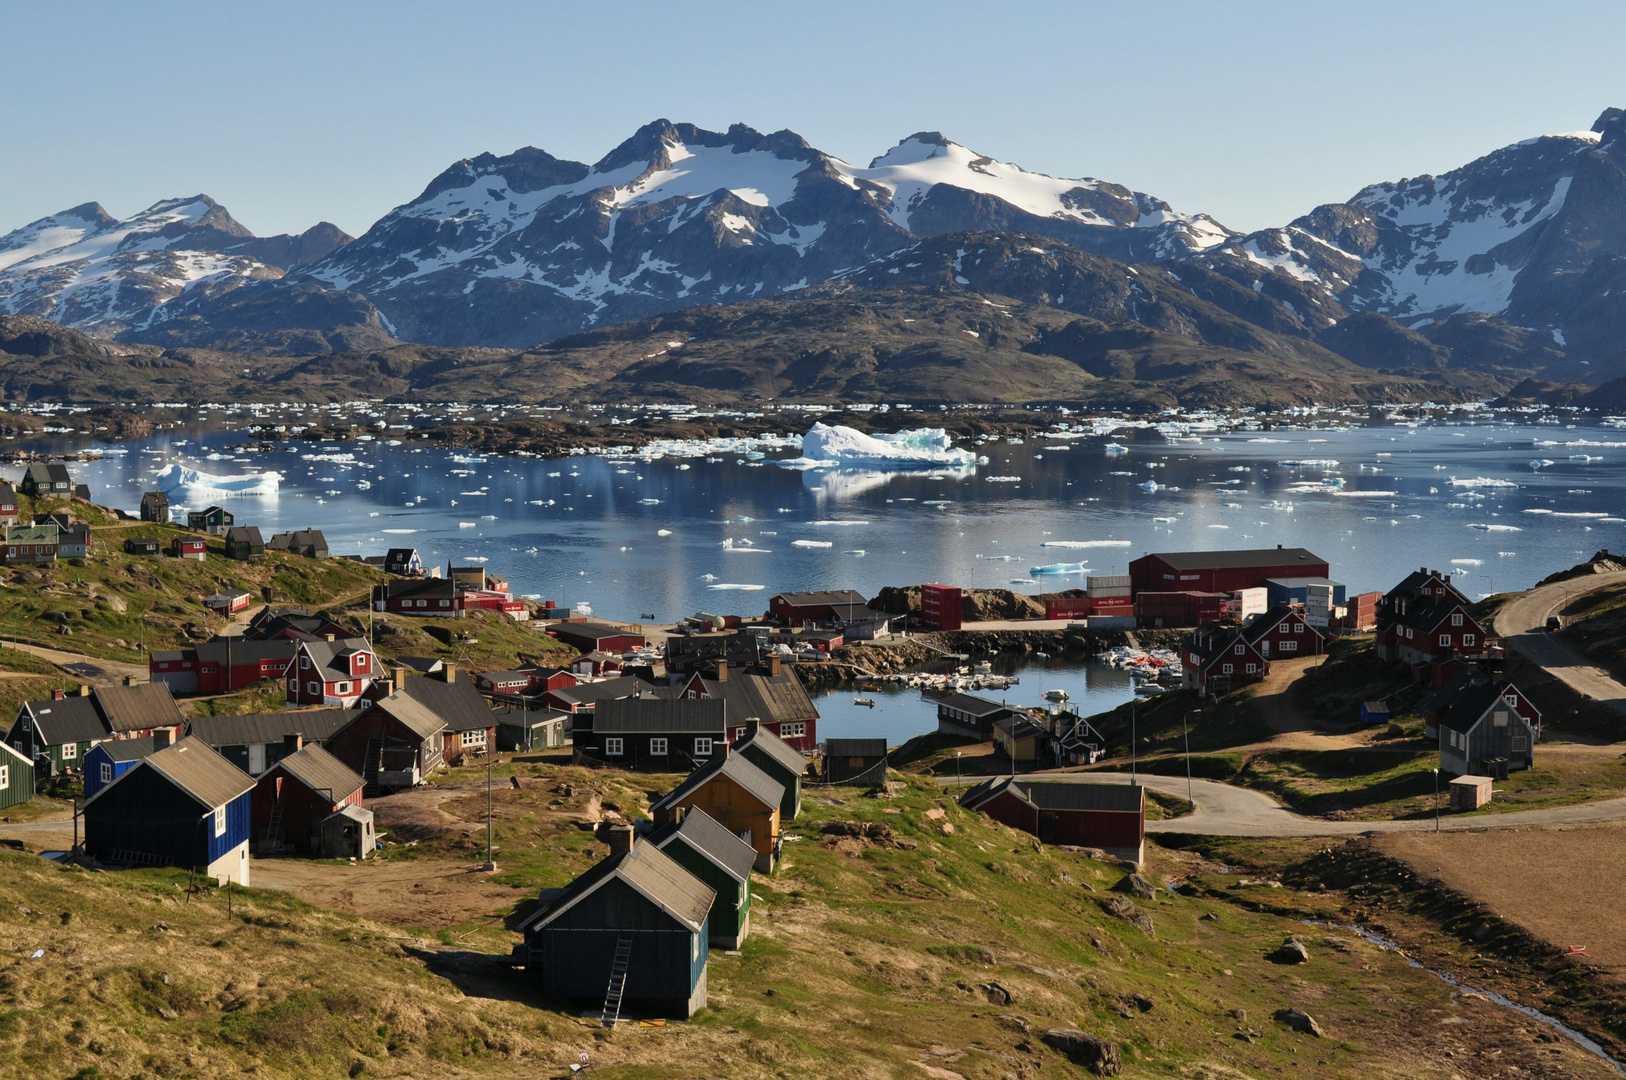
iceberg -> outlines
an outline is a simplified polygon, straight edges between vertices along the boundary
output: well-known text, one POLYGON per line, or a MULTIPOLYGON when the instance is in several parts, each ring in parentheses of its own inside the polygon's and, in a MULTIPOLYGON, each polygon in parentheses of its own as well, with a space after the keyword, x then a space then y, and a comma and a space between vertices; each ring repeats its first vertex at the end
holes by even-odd
POLYGON ((976 463, 976 455, 969 451, 954 448, 952 437, 942 428, 926 428, 907 430, 892 434, 870 435, 846 426, 816 422, 802 439, 802 457, 778 461, 781 466, 802 469, 831 467, 849 463, 860 464, 883 462, 899 464, 938 465, 971 465, 976 463))
POLYGON ((1059 563, 1033 567, 1029 569, 1029 574, 1034 576, 1045 575, 1056 575, 1077 574, 1087 572, 1084 562, 1076 563, 1059 563))
POLYGON ((228 498, 253 497, 276 498, 279 494, 282 474, 275 471, 235 476, 219 476, 176 464, 169 464, 155 475, 156 488, 164 492, 172 506, 198 506, 228 498))

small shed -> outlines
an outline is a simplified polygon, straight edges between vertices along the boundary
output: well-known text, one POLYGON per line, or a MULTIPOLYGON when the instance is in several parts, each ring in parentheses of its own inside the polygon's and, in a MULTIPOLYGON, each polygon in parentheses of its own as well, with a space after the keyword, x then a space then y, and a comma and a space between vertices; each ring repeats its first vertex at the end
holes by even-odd
POLYGON ((568 748, 570 744, 570 728, 571 714, 547 708, 527 708, 512 706, 502 706, 492 711, 496 721, 496 744, 498 752, 537 751, 568 748))
POLYGON ((241 611, 248 607, 252 599, 252 593, 239 589, 228 589, 210 595, 204 598, 203 604, 214 613, 225 616, 241 611))
POLYGON ((297 851, 317 851, 323 843, 323 823, 334 814, 362 802, 364 779, 317 744, 304 745, 300 734, 287 736, 289 752, 264 772, 255 785, 252 804, 254 832, 262 851, 279 851, 289 846, 297 851))
POLYGON ((879 786, 886 778, 888 746, 886 739, 828 739, 825 744, 824 779, 826 783, 862 786, 879 786))
POLYGON ((1026 715, 1012 715, 995 723, 993 727, 993 741, 996 752, 1015 762, 1037 762, 1042 742, 1046 735, 1045 730, 1026 715))
POLYGON ((31 800, 35 792, 35 773, 33 763, 6 743, 0 743, 0 809, 21 805, 31 800))
POLYGON ((783 787, 743 756, 729 753, 725 743, 718 755, 697 769, 671 792, 650 806, 649 813, 661 826, 677 818, 680 807, 699 807, 722 825, 749 843, 757 854, 756 868, 765 873, 771 873, 782 854, 780 807, 784 798, 783 787))
POLYGON ((320 826, 321 842, 320 853, 323 858, 343 858, 364 859, 376 849, 373 811, 353 804, 344 807, 321 821, 320 826))
POLYGON ((715 897, 714 891, 651 843, 637 842, 629 827, 615 836, 611 854, 552 897, 544 894, 542 907, 522 926, 527 971, 544 992, 603 1010, 612 1019, 624 1010, 686 1019, 707 1005, 706 970, 709 946, 708 919, 715 897))
POLYGON ((143 494, 140 504, 139 516, 141 521, 147 522, 168 523, 171 517, 167 495, 161 491, 148 491, 143 494))
POLYGON ((125 554, 140 556, 158 556, 162 548, 159 540, 152 537, 141 536, 128 538, 124 542, 123 547, 125 554))
POLYGON ((1452 810, 1470 811, 1479 809, 1492 801, 1493 791, 1493 781, 1491 777, 1470 774, 1457 777, 1451 780, 1448 786, 1449 792, 1450 806, 1452 810))
POLYGON ((1388 723, 1391 715, 1388 702, 1384 700, 1364 701, 1360 709, 1360 717, 1362 722, 1366 724, 1373 724, 1388 723))
POLYGON ((171 546, 172 556, 204 561, 207 553, 207 542, 203 539, 198 537, 178 536, 172 540, 171 546))
POLYGON ((708 919, 710 946, 737 950, 748 935, 751 898, 751 874, 756 854, 749 845, 698 808, 684 812, 671 823, 652 834, 649 841, 713 890, 716 894, 708 919))

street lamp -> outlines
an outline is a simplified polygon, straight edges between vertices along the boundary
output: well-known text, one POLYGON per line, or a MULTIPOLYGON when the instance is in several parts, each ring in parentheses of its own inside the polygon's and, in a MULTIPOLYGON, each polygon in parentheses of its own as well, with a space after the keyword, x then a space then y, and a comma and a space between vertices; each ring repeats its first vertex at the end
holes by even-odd
POLYGON ((960 786, 962 782, 961 771, 961 763, 962 751, 956 751, 955 757, 956 763, 956 774, 957 786, 960 786))
POLYGON ((1188 812, 1195 812, 1190 754, 1189 747, 1189 728, 1188 721, 1191 716, 1199 714, 1202 710, 1199 708, 1191 710, 1182 717, 1183 736, 1188 777, 1188 812))
POLYGON ((1440 827, 1439 785, 1438 780, 1440 769, 1434 767, 1432 770, 1434 781, 1434 806, 1436 827, 1435 831, 1439 833, 1440 827))

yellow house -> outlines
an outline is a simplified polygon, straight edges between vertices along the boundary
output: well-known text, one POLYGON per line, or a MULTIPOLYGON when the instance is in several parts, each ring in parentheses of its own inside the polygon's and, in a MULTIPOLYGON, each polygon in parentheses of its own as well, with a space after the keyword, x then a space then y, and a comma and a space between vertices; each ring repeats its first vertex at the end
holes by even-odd
POLYGON ((698 768, 675 789, 651 806, 650 812, 659 826, 672 822, 677 807, 698 808, 751 845, 757 855, 755 865, 759 872, 771 873, 780 856, 782 846, 780 808, 784 797, 784 787, 743 756, 729 753, 727 743, 720 743, 715 757, 698 768))

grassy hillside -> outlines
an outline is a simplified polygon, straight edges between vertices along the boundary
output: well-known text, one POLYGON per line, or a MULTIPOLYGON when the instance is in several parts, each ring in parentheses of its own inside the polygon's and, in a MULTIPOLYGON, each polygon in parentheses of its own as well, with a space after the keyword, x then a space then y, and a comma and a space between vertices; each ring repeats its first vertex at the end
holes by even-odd
MULTIPOLYGON (((1472 1018, 1474 1044, 1527 1067, 1533 1050, 1510 1015, 1455 999, 1445 985, 1337 927, 1306 927, 1301 918, 1338 919, 1338 898, 1308 894, 1290 916, 1247 911, 1260 886, 1176 892, 1133 902, 1151 921, 1155 936, 1102 908, 1124 871, 1076 852, 1052 849, 961 809, 918 780, 890 800, 839 790, 813 793, 777 876, 757 879, 752 934, 739 957, 713 953, 709 968, 710 1006, 690 1023, 603 1031, 480 957, 518 939, 491 920, 426 941, 387 925, 311 907, 287 895, 258 889, 235 894, 231 919, 218 889, 189 895, 184 875, 158 871, 94 874, 0 853, 0 930, 9 944, 0 966, 0 1077, 83 1076, 558 1076, 585 1051, 598 1075, 621 1078, 932 1077, 939 1080, 1088 1075, 1043 1043, 1045 1029, 1074 1026, 1118 1042, 1129 1077, 1392 1077, 1432 1075, 1439 1025, 1472 1018), (823 836, 825 820, 866 822, 883 830, 880 842, 823 836), (1310 964, 1284 967, 1266 958, 1291 933, 1310 946, 1310 964), (1311 1012, 1326 1036, 1298 1034, 1272 1016, 1286 1006, 1311 1012)), ((532 764, 517 766, 522 786, 497 793, 502 859, 530 890, 564 883, 604 850, 584 838, 582 801, 554 790, 568 781, 635 815, 666 777, 629 777, 532 764)), ((1210 879, 1224 869, 1188 854, 1154 854, 1154 880, 1210 879)), ((443 803, 445 844, 461 843, 485 805, 472 793, 443 803)), ((1542 1059, 1577 1076, 1606 1075, 1576 1051, 1542 1059)), ((413 857, 434 858, 432 833, 413 857)), ((330 867, 365 880, 366 868, 330 867)))

